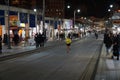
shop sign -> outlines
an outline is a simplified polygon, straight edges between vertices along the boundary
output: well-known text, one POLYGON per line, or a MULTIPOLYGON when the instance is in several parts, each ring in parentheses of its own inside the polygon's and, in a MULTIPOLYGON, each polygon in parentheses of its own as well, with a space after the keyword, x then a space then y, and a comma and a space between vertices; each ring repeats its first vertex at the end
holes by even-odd
POLYGON ((10 26, 17 26, 18 16, 14 15, 10 15, 9 17, 10 21, 10 26))

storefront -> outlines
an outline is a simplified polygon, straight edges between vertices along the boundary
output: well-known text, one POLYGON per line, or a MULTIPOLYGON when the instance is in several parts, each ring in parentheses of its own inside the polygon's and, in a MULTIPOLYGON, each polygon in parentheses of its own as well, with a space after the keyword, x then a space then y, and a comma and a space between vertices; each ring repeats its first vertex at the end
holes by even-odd
POLYGON ((24 13, 20 12, 19 15, 19 23, 18 21, 19 29, 19 33, 18 33, 22 40, 26 40, 24 39, 29 37, 29 31, 28 24, 28 20, 27 16, 28 18, 28 13, 24 13))
POLYGON ((17 23, 18 21, 18 12, 10 11, 9 12, 9 21, 10 33, 10 42, 14 41, 13 40, 14 35, 18 35, 18 31, 19 31, 17 23))
POLYGON ((3 34, 2 34, 4 30, 5 26, 4 27, 5 23, 5 16, 4 18, 5 11, 4 10, 0 10, 0 36, 3 36, 3 34))

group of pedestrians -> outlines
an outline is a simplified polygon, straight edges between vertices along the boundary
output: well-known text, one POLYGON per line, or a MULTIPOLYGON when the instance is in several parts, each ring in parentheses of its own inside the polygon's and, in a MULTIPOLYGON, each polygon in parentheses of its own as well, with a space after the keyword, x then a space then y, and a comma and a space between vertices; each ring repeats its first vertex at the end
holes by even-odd
POLYGON ((34 37, 35 42, 36 46, 36 48, 40 47, 44 47, 45 39, 46 41, 46 36, 45 35, 40 33, 36 33, 34 37))
POLYGON ((106 48, 106 52, 108 56, 112 50, 112 54, 111 58, 113 59, 115 55, 117 58, 117 60, 119 60, 120 46, 120 32, 119 34, 115 33, 117 34, 113 34, 111 31, 107 31, 104 35, 104 43, 106 48))

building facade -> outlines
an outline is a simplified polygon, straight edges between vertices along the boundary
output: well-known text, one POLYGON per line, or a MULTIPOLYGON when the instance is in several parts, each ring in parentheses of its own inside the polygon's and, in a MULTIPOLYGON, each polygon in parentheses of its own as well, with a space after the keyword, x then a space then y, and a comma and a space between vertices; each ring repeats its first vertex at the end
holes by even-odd
MULTIPOLYGON (((60 18, 64 18, 64 0, 44 0, 45 2, 45 16, 48 17, 54 17, 52 18, 56 17, 60 18)), ((36 8, 38 11, 42 12, 43 8, 43 0, 9 0, 9 5, 11 6, 27 9, 31 9, 31 10, 36 8)), ((3 0, 5 1, 1 0, 0 0, 0 4, 4 5, 8 5, 8 0, 3 0)))
MULTIPOLYGON (((64 0, 45 0, 45 16, 48 17, 54 17, 52 18, 56 17, 60 18, 64 18, 64 0)), ((43 0, 36 0, 36 7, 37 9, 41 9, 42 11, 43 7, 43 0)))
POLYGON ((43 32, 43 28, 45 28, 46 32, 46 36, 50 39, 54 39, 54 37, 59 31, 59 35, 61 33, 66 33, 67 31, 67 29, 71 29, 72 25, 71 21, 67 20, 64 20, 64 0, 57 1, 55 0, 46 0, 45 3, 45 26, 43 26, 43 19, 42 21, 43 16, 42 14, 43 4, 42 6, 43 2, 41 0, 37 0, 35 1, 31 0, 31 2, 29 1, 30 3, 26 2, 29 0, 11 0, 10 3, 9 7, 7 3, 7 2, 0 3, 0 35, 2 35, 2 36, 9 31, 10 31, 11 38, 13 37, 12 35, 16 34, 16 33, 23 38, 30 37, 28 38, 33 38, 36 33, 41 32, 41 33, 43 32), (37 8, 37 12, 34 12, 33 9, 37 8), (8 8, 9 10, 9 17, 8 16, 8 8), (38 11, 42 11, 41 12, 39 15, 38 11), (71 23, 71 25, 68 24, 71 23), (10 29, 7 28, 9 27, 10 29), (8 21, 8 17, 9 19, 8 21), (68 22, 65 22, 66 21, 68 22))

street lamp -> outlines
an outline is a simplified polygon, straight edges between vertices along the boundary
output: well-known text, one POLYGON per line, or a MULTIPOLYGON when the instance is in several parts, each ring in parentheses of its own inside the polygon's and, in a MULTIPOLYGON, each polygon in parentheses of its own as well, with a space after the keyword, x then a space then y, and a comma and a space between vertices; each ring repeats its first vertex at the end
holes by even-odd
POLYGON ((108 9, 108 13, 109 12, 112 10, 108 9))
POLYGON ((111 3, 110 8, 113 8, 113 5, 111 3))
MULTIPOLYGON (((76 9, 74 10, 74 14, 73 25, 73 29, 75 27, 75 23, 76 13, 77 11, 79 14, 80 10, 81 9, 76 9)), ((66 7, 69 9, 72 7, 69 5, 66 7)))
POLYGON ((79 14, 80 10, 81 9, 76 9, 78 10, 74 10, 74 17, 73 28, 75 27, 75 23, 76 13, 77 11, 79 14))
POLYGON ((70 5, 68 5, 67 7, 69 10, 70 6, 70 5))
POLYGON ((43 0, 43 14, 42 15, 43 19, 42 17, 43 21, 43 33, 46 37, 45 26, 45 0, 43 0))
POLYGON ((37 12, 37 9, 34 9, 34 12, 37 12))
POLYGON ((37 9, 34 9, 35 15, 35 20, 36 32, 37 34, 37 9))

